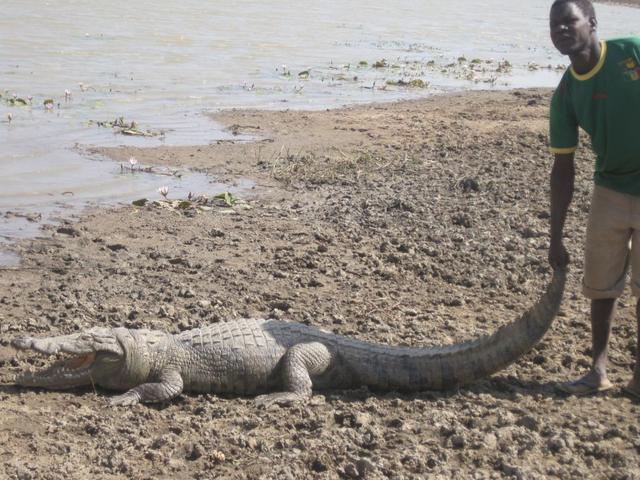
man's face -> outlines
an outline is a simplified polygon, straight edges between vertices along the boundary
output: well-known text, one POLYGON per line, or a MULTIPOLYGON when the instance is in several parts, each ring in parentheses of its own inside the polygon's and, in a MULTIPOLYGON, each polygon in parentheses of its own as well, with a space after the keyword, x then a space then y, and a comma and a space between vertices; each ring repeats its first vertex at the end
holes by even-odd
POLYGON ((572 2, 567 2, 554 5, 550 13, 550 33, 552 42, 559 52, 565 55, 569 55, 576 54, 588 49, 595 38, 592 35, 596 28, 596 19, 587 17, 578 6, 572 2))

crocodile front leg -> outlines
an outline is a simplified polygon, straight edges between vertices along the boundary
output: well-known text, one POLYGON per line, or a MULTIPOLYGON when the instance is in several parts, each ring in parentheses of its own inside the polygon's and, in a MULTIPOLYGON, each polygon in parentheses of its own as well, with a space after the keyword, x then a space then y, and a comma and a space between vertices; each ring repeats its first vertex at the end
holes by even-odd
POLYGON ((282 382, 284 391, 271 394, 261 395, 255 398, 256 406, 267 408, 274 404, 287 405, 308 400, 312 394, 312 375, 319 375, 326 371, 331 365, 334 357, 327 347, 318 341, 310 343, 297 344, 287 350, 281 361, 281 367, 282 382))
POLYGON ((156 383, 147 383, 139 385, 131 389, 124 394, 114 397, 110 401, 110 405, 115 406, 130 406, 139 403, 159 403, 171 400, 181 394, 183 390, 183 378, 177 370, 170 370, 162 373, 160 377, 160 381, 156 383))

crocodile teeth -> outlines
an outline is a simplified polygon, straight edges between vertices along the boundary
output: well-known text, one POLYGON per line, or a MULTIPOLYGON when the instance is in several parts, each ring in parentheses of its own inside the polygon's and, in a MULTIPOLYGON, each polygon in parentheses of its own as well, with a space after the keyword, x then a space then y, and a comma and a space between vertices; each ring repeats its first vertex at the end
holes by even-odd
POLYGON ((77 356, 70 356, 67 354, 58 353, 60 354, 49 356, 42 366, 35 366, 36 370, 31 370, 17 376, 15 382, 20 385, 27 386, 38 386, 52 388, 66 388, 72 386, 85 384, 86 377, 89 375, 89 371, 96 357, 95 353, 77 356))

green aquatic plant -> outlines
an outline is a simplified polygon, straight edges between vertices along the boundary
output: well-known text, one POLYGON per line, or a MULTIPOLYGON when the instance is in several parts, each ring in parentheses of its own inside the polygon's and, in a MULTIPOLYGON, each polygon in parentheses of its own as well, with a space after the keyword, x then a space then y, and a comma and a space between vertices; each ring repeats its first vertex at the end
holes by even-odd
POLYGON ((17 97, 16 97, 8 100, 8 104, 11 106, 24 106, 28 105, 28 103, 25 99, 17 97))
POLYGON ((163 133, 149 130, 144 130, 140 129, 135 121, 126 122, 123 117, 119 117, 112 121, 95 121, 91 120, 87 123, 91 125, 95 123, 98 127, 110 128, 123 135, 136 136, 142 136, 149 137, 161 135, 163 133))
POLYGON ((415 88, 428 88, 429 83, 421 79, 415 79, 407 81, 401 79, 399 80, 387 80, 385 84, 392 86, 404 87, 415 88))
POLYGON ((238 202, 239 200, 236 196, 229 192, 224 192, 222 193, 217 195, 213 198, 216 199, 223 200, 223 201, 227 206, 231 207, 235 206, 238 202))
POLYGON ((287 65, 284 64, 279 67, 279 69, 277 66, 276 71, 280 71, 280 74, 285 77, 291 77, 291 73, 287 66, 287 65))
POLYGON ((187 199, 170 200, 167 198, 169 190, 168 185, 158 188, 158 192, 163 196, 163 200, 159 200, 151 202, 146 198, 141 198, 132 202, 132 205, 139 208, 147 206, 158 207, 179 211, 200 212, 205 212, 213 210, 217 206, 221 206, 234 207, 238 205, 244 208, 250 208, 242 201, 230 192, 223 192, 211 198, 205 195, 193 195, 190 191, 187 199))
POLYGON ((28 101, 22 98, 18 97, 17 93, 12 93, 10 96, 6 90, 4 95, 0 94, 0 99, 3 99, 5 103, 9 106, 24 106, 28 105, 28 101))
POLYGON ((497 67, 496 72, 501 73, 508 72, 512 70, 512 65, 508 60, 504 60, 500 62, 499 62, 497 67))
POLYGON ((134 173, 135 167, 136 166, 138 162, 136 158, 132 156, 132 157, 129 158, 129 162, 131 171, 131 173, 134 173))

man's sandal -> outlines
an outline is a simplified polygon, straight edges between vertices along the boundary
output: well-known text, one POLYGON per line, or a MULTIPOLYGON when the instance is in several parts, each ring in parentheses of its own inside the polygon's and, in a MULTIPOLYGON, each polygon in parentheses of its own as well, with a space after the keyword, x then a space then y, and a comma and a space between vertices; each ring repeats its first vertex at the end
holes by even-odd
POLYGON ((556 388, 561 392, 569 395, 580 396, 589 395, 609 390, 613 388, 613 384, 608 380, 604 383, 600 385, 594 385, 582 378, 577 380, 564 383, 557 385, 556 388))

